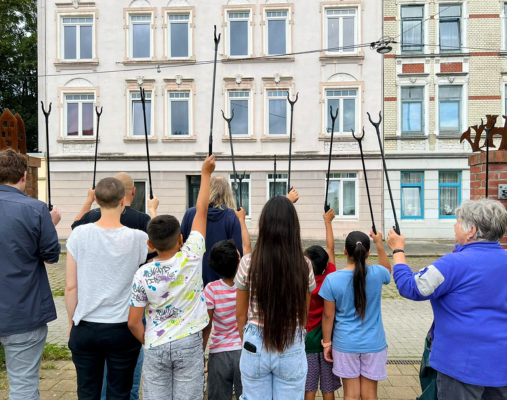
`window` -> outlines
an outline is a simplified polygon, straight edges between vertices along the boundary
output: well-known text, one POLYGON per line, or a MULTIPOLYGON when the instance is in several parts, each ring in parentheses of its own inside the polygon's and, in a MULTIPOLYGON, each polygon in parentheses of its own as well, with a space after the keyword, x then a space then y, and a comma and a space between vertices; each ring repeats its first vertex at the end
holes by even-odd
POLYGON ((504 45, 504 49, 507 49, 507 3, 504 3, 504 7, 503 24, 503 33, 504 41, 503 39, 504 45))
MULTIPOLYGON (((235 181, 237 182, 238 190, 241 196, 241 204, 247 215, 247 217, 251 217, 250 210, 250 185, 251 181, 250 178, 250 174, 245 174, 245 178, 241 181, 241 188, 238 186, 240 185, 239 180, 235 181)), ((229 182, 231 186, 233 193, 234 200, 236 201, 236 188, 234 184, 234 175, 230 173, 229 178, 229 182)), ((243 175, 243 173, 238 173, 238 175, 243 175)))
POLYGON ((169 127, 170 135, 190 135, 190 123, 189 112, 190 92, 169 92, 169 108, 168 112, 169 116, 169 127))
POLYGON ((423 34, 424 30, 424 23, 423 19, 424 15, 424 5, 419 6, 402 6, 401 11, 402 52, 422 52, 424 48, 423 34))
POLYGON ((65 123, 67 136, 79 137, 84 136, 94 136, 94 104, 95 96, 92 94, 67 94, 65 97, 65 123))
POLYGON ((402 134, 423 134, 424 108, 424 87, 401 87, 402 109, 402 134))
MULTIPOLYGON (((144 118, 142 106, 141 96, 139 92, 131 92, 131 135, 135 137, 136 136, 145 136, 144 123, 144 118)), ((151 118, 152 114, 151 103, 151 92, 146 92, 145 97, 146 116, 147 130, 148 136, 151 136, 151 118)))
POLYGON ((455 210, 461 203, 461 172, 439 172, 439 218, 455 218, 455 210))
POLYGON ((147 199, 146 182, 144 181, 134 181, 134 186, 136 190, 134 198, 130 207, 135 210, 141 212, 146 213, 147 207, 146 208, 147 203, 147 199))
POLYGON ((190 26, 190 14, 168 14, 168 36, 169 34, 168 43, 169 47, 168 52, 170 58, 188 58, 190 54, 189 38, 190 26))
POLYGON ((357 25, 356 21, 357 9, 326 9, 326 15, 325 28, 326 26, 325 46, 328 52, 336 54, 343 53, 352 53, 356 52, 355 46, 357 43, 356 37, 357 25))
POLYGON ((250 127, 249 121, 250 117, 249 113, 250 109, 250 91, 229 91, 229 107, 230 113, 229 117, 233 116, 232 115, 232 110, 234 110, 234 117, 231 123, 231 129, 232 135, 249 135, 250 131, 249 127, 250 127))
POLYGON ((288 108, 287 95, 287 90, 267 90, 268 114, 267 123, 269 135, 285 135, 289 132, 287 126, 288 124, 287 112, 288 108))
POLYGON ((335 212, 336 215, 342 217, 353 217, 357 216, 357 173, 331 173, 330 176, 328 194, 328 201, 331 207, 335 212))
POLYGON ((282 11, 266 11, 267 39, 267 55, 274 55, 287 54, 287 49, 288 13, 287 9, 282 11))
POLYGON ((250 36, 249 32, 250 26, 250 11, 245 11, 243 12, 228 12, 228 30, 229 56, 249 56, 250 40, 250 36))
POLYGON ((130 40, 131 58, 136 59, 146 59, 151 57, 151 27, 152 19, 151 15, 130 15, 130 40))
POLYGON ((445 5, 440 5, 439 11, 440 11, 439 17, 440 47, 440 52, 452 52, 461 51, 461 14, 462 10, 461 5, 445 5))
POLYGON ((201 180, 201 176, 189 175, 187 175, 187 190, 188 188, 187 197, 187 203, 189 208, 194 207, 196 206, 198 195, 200 190, 201 180))
POLYGON ((401 219, 420 219, 424 218, 424 177, 422 172, 401 172, 401 219))
POLYGON ((63 30, 63 58, 66 60, 91 60, 93 57, 93 17, 62 17, 63 30))
POLYGON ((350 133, 352 129, 356 130, 356 112, 357 92, 356 88, 351 90, 326 90, 326 94, 325 113, 327 122, 327 126, 325 127, 327 134, 331 135, 332 122, 329 110, 331 105, 333 108, 333 114, 339 109, 338 117, 335 123, 335 128, 334 132, 350 133))
POLYGON ((462 86, 439 86, 439 116, 440 120, 439 127, 441 133, 461 133, 461 110, 462 90, 462 86))
POLYGON ((286 196, 288 192, 287 185, 288 178, 288 174, 282 173, 284 174, 280 174, 276 173, 276 184, 274 181, 274 174, 268 174, 268 199, 272 197, 276 194, 278 196, 286 196))

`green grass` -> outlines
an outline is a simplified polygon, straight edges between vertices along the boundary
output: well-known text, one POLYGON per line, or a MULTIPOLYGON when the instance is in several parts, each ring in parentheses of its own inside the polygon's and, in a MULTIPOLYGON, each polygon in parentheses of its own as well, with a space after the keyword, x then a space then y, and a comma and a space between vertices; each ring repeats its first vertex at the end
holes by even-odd
POLYGON ((3 345, 0 344, 0 371, 4 371, 6 367, 5 364, 5 354, 3 345))
POLYGON ((65 295, 65 291, 63 290, 55 290, 52 293, 54 298, 55 297, 63 297, 65 295))
POLYGON ((71 353, 65 345, 60 346, 53 344, 46 343, 43 352, 42 357, 42 361, 66 361, 71 360, 71 353))

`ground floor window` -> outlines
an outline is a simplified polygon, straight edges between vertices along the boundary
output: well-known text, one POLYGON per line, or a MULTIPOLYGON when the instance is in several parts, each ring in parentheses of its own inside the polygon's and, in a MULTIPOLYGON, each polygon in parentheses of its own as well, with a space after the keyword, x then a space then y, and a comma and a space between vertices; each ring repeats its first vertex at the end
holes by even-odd
POLYGON ((190 175, 188 176, 187 177, 187 200, 188 208, 191 208, 196 206, 198 196, 200 188, 201 182, 201 176, 199 175, 190 175))
POLYGON ((146 181, 134 181, 134 186, 136 190, 134 198, 130 207, 135 210, 141 212, 146 213, 147 209, 146 204, 147 206, 147 200, 146 181))
POLYGON ((330 175, 328 199, 330 206, 335 212, 336 216, 343 217, 353 217, 357 216, 357 194, 358 190, 357 185, 358 182, 357 177, 357 173, 332 173, 330 175))
POLYGON ((268 174, 268 199, 276 195, 279 196, 286 196, 288 192, 287 188, 288 174, 276 174, 276 184, 274 178, 274 174, 268 174))
POLYGON ((443 172, 439 172, 439 218, 455 218, 455 209, 461 204, 461 172, 456 172, 447 171, 443 172))
MULTIPOLYGON (((244 210, 246 211, 247 217, 251 217, 250 210, 250 197, 251 189, 250 191, 251 185, 250 174, 245 174, 244 178, 241 183, 241 191, 239 186, 240 184, 238 179, 237 182, 237 189, 234 183, 234 175, 230 173, 229 178, 229 182, 231 186, 233 193, 234 199, 236 202, 236 192, 239 192, 241 195, 241 204, 244 210)), ((238 175, 243 175, 243 173, 238 172, 238 175)))
POLYGON ((414 219, 420 219, 424 218, 424 176, 423 172, 401 172, 401 218, 414 219))

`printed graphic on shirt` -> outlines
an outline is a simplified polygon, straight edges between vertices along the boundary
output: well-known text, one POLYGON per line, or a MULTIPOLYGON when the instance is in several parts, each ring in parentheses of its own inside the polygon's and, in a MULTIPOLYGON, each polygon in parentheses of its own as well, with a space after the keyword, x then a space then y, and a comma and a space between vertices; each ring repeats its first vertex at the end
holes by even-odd
POLYGON ((208 318, 203 291, 202 276, 202 258, 205 251, 204 237, 198 232, 193 231, 179 252, 170 260, 150 263, 139 269, 134 278, 132 286, 131 305, 135 307, 145 307, 145 314, 147 322, 145 336, 145 348, 152 348, 190 335, 201 331, 208 325, 208 318))

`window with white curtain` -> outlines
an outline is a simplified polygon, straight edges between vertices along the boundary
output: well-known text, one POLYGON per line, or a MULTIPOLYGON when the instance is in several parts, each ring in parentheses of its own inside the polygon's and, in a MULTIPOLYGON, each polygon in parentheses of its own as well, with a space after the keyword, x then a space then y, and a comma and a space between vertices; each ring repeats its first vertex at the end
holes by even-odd
POLYGON ((441 52, 461 52, 461 25, 462 9, 461 5, 457 5, 441 4, 439 8, 439 27, 440 49, 441 52))
POLYGON ((462 94, 462 86, 458 85, 448 85, 444 86, 439 86, 438 90, 439 102, 439 129, 440 133, 461 133, 462 94))
POLYGON ((329 181, 328 200, 330 206, 335 212, 336 216, 341 217, 357 217, 358 214, 357 209, 357 194, 358 190, 357 183, 358 185, 357 173, 331 173, 329 181))
POLYGON ((267 55, 278 55, 287 53, 287 42, 288 10, 266 10, 267 30, 267 55))
POLYGON ((147 59, 151 57, 151 31, 152 15, 130 15, 130 50, 131 58, 136 59, 147 59))
POLYGON ((424 176, 423 172, 401 172, 401 218, 412 219, 420 219, 424 218, 424 176))
POLYGON ((439 214, 440 218, 455 218, 455 209, 461 204, 461 172, 447 171, 445 172, 439 172, 439 214))
POLYGON ((94 94, 65 94, 64 117, 67 136, 78 137, 83 136, 85 137, 94 135, 94 104, 95 98, 94 94))
POLYGON ((170 58, 188 58, 190 53, 189 48, 190 14, 168 14, 168 33, 169 37, 168 39, 169 51, 168 53, 170 58))
MULTIPOLYGON (((144 122, 144 118, 142 106, 141 96, 139 92, 131 92, 131 136, 145 136, 144 122)), ((151 118, 152 114, 151 99, 151 92, 146 92, 145 95, 146 120, 148 136, 151 136, 151 118)))
POLYGON ((168 92, 169 100, 168 116, 170 135, 182 136, 183 135, 190 136, 190 92, 168 92))
POLYGON ((401 43, 402 52, 422 52, 424 48, 424 5, 419 5, 413 6, 401 6, 401 39, 402 45, 401 43))
POLYGON ((401 87, 401 96, 402 102, 401 106, 402 110, 402 134, 424 134, 424 129, 423 125, 424 117, 424 87, 401 87))
POLYGON ((287 185, 288 183, 288 174, 284 173, 278 174, 277 172, 276 177, 276 184, 274 178, 274 174, 268 174, 268 199, 272 197, 276 194, 278 196, 286 196, 288 193, 287 185), (276 188, 276 193, 275 191, 276 188))
POLYGON ((91 60, 93 57, 93 24, 94 18, 90 16, 91 17, 66 17, 62 18, 63 49, 63 59, 68 60, 91 60))
POLYGON ((338 117, 335 123, 335 127, 334 132, 350 134, 352 129, 356 130, 356 112, 357 96, 358 90, 354 89, 344 90, 337 90, 334 89, 330 90, 326 90, 325 113, 327 116, 327 125, 325 128, 327 134, 330 135, 332 127, 332 120, 329 111, 331 105, 333 108, 333 114, 335 114, 337 109, 339 110, 338 117))
POLYGON ((345 53, 353 53, 357 51, 355 47, 357 43, 356 35, 357 27, 357 8, 338 8, 336 9, 327 9, 325 16, 325 47, 327 52, 335 54, 345 53))
MULTIPOLYGON (((237 185, 237 190, 234 184, 234 174, 229 174, 229 183, 231 187, 233 194, 234 199, 236 202, 236 191, 238 191, 241 198, 241 204, 247 215, 247 217, 251 217, 250 210, 250 192, 251 194, 250 187, 251 183, 250 174, 245 174, 245 176, 241 183, 241 191, 240 188, 240 184, 239 180, 236 181, 237 185)), ((243 172, 237 172, 238 175, 243 175, 243 172)))

